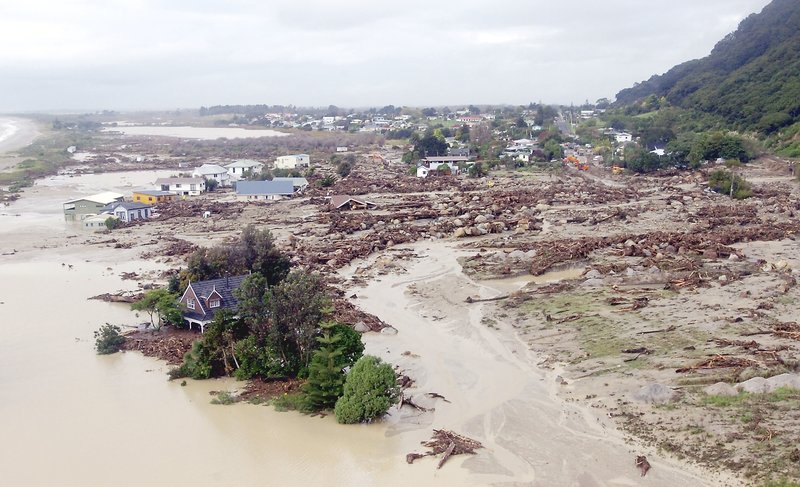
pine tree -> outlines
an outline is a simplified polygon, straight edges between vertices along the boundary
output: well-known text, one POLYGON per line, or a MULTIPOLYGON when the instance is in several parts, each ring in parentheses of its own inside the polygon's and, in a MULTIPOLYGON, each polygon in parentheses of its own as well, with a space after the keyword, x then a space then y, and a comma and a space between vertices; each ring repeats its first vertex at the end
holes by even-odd
POLYGON ((320 325, 323 331, 322 337, 316 337, 321 346, 314 352, 309 368, 309 375, 304 390, 308 408, 314 410, 320 410, 333 408, 337 400, 342 394, 345 377, 341 367, 341 356, 344 350, 338 343, 341 339, 339 335, 334 335, 333 330, 336 325, 336 322, 328 321, 320 325))

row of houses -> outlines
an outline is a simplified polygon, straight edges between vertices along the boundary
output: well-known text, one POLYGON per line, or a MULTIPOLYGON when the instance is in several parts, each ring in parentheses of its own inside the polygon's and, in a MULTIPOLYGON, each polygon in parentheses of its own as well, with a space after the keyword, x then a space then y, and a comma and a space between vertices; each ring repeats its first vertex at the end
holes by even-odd
MULTIPOLYGON (((67 201, 63 205, 64 216, 66 221, 80 221, 85 228, 92 230, 101 230, 106 228, 106 222, 110 217, 123 222, 130 222, 135 220, 151 218, 153 207, 149 204, 140 201, 151 196, 147 193, 161 193, 143 191, 134 194, 139 197, 139 201, 125 201, 123 195, 115 192, 104 192, 67 201)), ((154 196, 164 198, 158 194, 154 196)))
MULTIPOLYGON (((245 179, 248 175, 259 173, 263 170, 264 164, 254 160, 239 160, 224 166, 216 164, 204 164, 194 169, 192 173, 192 178, 198 178, 208 180, 215 180, 222 187, 229 187, 233 182, 245 179)), ((303 168, 308 168, 310 165, 310 156, 307 154, 292 154, 278 157, 274 163, 274 168, 278 169, 293 170, 303 168)), ((200 191, 196 194, 205 190, 198 187, 194 189, 183 187, 181 192, 190 191, 185 195, 196 195, 192 191, 200 191)), ((186 184, 198 184, 196 183, 191 183, 187 181, 186 184)))

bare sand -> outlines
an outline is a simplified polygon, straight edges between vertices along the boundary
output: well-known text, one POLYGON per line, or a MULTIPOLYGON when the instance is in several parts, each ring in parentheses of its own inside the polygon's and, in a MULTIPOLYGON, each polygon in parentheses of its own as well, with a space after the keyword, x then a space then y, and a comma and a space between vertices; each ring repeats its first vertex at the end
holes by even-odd
MULTIPOLYGON (((409 248, 421 257, 408 265, 406 273, 380 276, 363 288, 353 288, 358 306, 382 318, 399 331, 396 335, 366 334, 367 351, 396 364, 416 382, 407 392, 416 402, 436 408, 433 413, 422 413, 406 408, 391 420, 389 434, 412 435, 425 440, 433 427, 450 429, 481 441, 487 448, 475 457, 450 460, 471 472, 470 485, 601 486, 641 485, 643 481, 634 465, 635 455, 646 454, 653 467, 645 481, 647 485, 660 486, 690 485, 695 486, 738 485, 738 481, 728 476, 709 472, 660 455, 651 449, 627 442, 608 419, 590 408, 559 396, 558 369, 545 369, 537 366, 543 357, 529 350, 502 316, 485 314, 488 307, 479 303, 465 304, 466 297, 494 297, 502 290, 466 278, 461 272, 453 242, 420 242, 409 248), (450 402, 430 399, 424 395, 430 391, 444 395, 450 402)), ((343 271, 346 277, 371 264, 370 259, 343 271)), ((429 461, 413 468, 429 468, 433 462, 429 461)), ((512 281, 510 287, 521 285, 512 281)))

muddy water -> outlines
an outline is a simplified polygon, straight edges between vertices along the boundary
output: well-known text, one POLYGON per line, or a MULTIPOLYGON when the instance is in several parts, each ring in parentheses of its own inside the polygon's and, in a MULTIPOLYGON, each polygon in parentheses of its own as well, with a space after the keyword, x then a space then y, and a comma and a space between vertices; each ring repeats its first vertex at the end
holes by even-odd
POLYGON ((137 260, 138 252, 81 245, 80 231, 62 221, 60 203, 76 194, 121 188, 152 180, 153 174, 105 175, 47 179, 26 191, 25 198, 4 208, 0 223, 0 249, 17 249, 17 254, 0 256, 0 457, 1 485, 57 486, 118 485, 262 486, 267 485, 395 486, 408 485, 469 485, 466 471, 458 468, 435 471, 433 463, 410 466, 405 463, 405 453, 419 449, 419 441, 429 436, 429 429, 387 437, 388 423, 363 426, 339 426, 332 417, 311 418, 294 413, 277 413, 271 407, 250 405, 211 406, 210 390, 233 390, 241 385, 231 380, 189 381, 186 386, 166 381, 166 365, 131 352, 100 357, 94 353, 92 332, 105 322, 133 325, 140 321, 126 306, 86 300, 89 296, 133 287, 135 283, 120 280, 119 273, 153 269, 151 264, 137 260))

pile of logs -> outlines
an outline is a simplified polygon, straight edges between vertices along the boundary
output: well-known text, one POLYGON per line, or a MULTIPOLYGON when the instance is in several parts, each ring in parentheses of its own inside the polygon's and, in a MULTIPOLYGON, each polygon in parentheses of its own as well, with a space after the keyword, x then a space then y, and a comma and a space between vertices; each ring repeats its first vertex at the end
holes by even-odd
POLYGON ((407 454, 406 459, 407 463, 411 464, 417 459, 428 456, 443 455, 438 464, 437 469, 442 467, 447 460, 453 455, 468 454, 475 454, 475 450, 482 448, 482 444, 475 440, 470 439, 447 430, 434 430, 434 434, 431 440, 422 442, 423 446, 430 449, 425 453, 411 453, 407 454))

